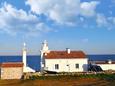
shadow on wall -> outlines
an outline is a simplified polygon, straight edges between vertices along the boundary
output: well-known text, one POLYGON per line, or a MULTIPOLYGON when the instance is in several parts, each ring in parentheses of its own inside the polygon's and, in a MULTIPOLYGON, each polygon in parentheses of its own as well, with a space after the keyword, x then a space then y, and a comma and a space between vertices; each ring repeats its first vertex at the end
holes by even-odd
POLYGON ((82 69, 83 67, 83 71, 88 71, 88 64, 83 64, 82 69))

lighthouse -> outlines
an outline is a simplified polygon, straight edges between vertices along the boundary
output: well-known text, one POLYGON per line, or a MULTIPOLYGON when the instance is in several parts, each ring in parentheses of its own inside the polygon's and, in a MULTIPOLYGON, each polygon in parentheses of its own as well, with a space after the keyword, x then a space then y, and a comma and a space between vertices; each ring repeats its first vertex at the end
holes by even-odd
POLYGON ((48 47, 48 43, 45 39, 44 42, 42 44, 41 51, 40 49, 41 57, 41 62, 40 60, 41 68, 41 72, 44 70, 45 66, 45 60, 43 55, 48 55, 46 54, 50 52, 48 47))
POLYGON ((23 52, 22 61, 24 65, 23 68, 23 72, 35 72, 35 70, 27 66, 27 54, 26 43, 24 43, 23 46, 23 52))
POLYGON ((27 52, 26 47, 26 43, 24 41, 23 48, 23 58, 24 70, 26 67, 27 62, 26 64, 26 59, 27 55, 26 57, 27 53, 26 55, 27 52))

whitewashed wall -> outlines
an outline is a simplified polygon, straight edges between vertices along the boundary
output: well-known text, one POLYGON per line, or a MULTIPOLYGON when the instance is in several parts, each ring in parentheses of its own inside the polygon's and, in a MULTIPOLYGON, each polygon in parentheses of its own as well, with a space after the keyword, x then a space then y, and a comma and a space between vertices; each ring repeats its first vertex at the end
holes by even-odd
POLYGON ((84 59, 45 59, 45 69, 50 71, 63 72, 82 72, 87 71, 87 69, 88 59, 86 58, 84 59), (55 64, 59 64, 59 69, 56 70, 55 68, 55 64), (76 68, 75 64, 79 64, 79 68, 76 68), (70 66, 67 66, 68 65, 70 66))
POLYGON ((115 70, 115 64, 96 64, 98 65, 104 70, 115 70))

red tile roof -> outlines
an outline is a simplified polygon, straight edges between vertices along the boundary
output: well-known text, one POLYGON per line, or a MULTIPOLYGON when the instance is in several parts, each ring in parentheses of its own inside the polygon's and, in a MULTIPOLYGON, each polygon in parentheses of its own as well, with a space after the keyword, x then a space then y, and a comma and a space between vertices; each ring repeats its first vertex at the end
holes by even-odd
POLYGON ((1 62, 0 67, 23 67, 23 63, 21 62, 4 62, 6 63, 2 63, 1 62))
POLYGON ((67 51, 51 51, 45 55, 44 53, 44 57, 47 59, 58 59, 63 58, 61 59, 66 59, 79 58, 86 58, 86 56, 84 52, 80 51, 71 51, 68 55, 67 51))

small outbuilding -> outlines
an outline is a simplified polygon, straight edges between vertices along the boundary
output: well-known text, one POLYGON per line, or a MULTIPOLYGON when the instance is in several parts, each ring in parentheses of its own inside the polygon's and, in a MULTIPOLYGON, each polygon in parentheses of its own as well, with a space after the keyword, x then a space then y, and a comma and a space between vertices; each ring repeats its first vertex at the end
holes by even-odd
POLYGON ((95 64, 99 66, 104 70, 115 70, 115 61, 107 60, 109 61, 95 61, 95 64))
POLYGON ((3 79, 21 79, 21 78, 23 74, 23 63, 21 62, 8 62, 4 63, 1 63, 0 66, 0 78, 3 79))

